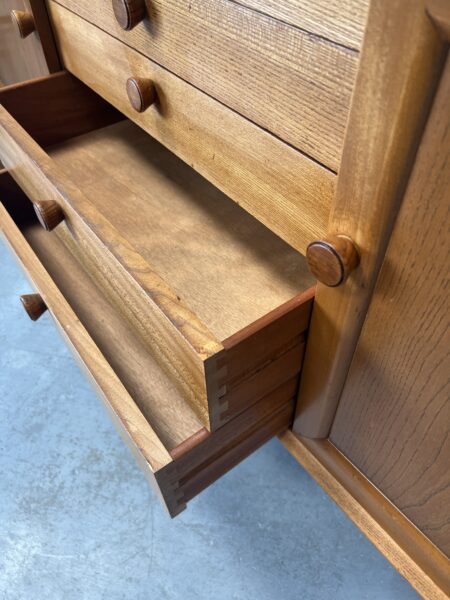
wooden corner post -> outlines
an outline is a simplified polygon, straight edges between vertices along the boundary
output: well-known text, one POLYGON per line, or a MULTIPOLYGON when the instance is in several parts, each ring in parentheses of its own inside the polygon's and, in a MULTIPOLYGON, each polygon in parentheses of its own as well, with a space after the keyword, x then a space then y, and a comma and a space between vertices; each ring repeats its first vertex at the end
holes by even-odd
POLYGON ((347 128, 336 190, 328 227, 328 235, 343 234, 352 239, 360 255, 360 264, 350 275, 345 284, 337 288, 318 284, 293 431, 305 437, 326 438, 329 432, 393 226, 431 105, 446 53, 445 43, 426 11, 425 2, 372 0, 365 35, 347 128))

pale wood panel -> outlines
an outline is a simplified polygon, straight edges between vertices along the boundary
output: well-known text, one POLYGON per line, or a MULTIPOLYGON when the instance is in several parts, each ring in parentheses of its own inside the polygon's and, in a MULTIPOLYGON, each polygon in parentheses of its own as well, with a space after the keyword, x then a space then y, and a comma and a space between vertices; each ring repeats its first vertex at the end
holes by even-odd
POLYGON ((354 49, 360 49, 363 37, 366 18, 369 4, 369 0, 282 0, 236 0, 240 4, 255 9, 275 18, 279 19, 312 33, 354 49))
MULTIPOLYGON (((150 19, 141 23, 131 31, 124 31, 118 24, 114 16, 110 0, 93 3, 88 0, 61 0, 63 4, 88 20, 231 108, 335 171, 339 166, 343 138, 358 61, 357 53, 306 33, 228 0, 208 0, 201 2, 186 0, 165 0, 149 3, 150 19)), ((61 19, 68 18, 67 13, 58 11, 57 31, 61 25, 61 19)), ((77 38, 81 25, 70 34, 77 38)), ((50 2, 50 9, 53 17, 55 2, 50 2)))
POLYGON ((73 139, 48 149, 48 153, 85 195, 125 239, 130 240, 136 250, 188 305, 219 340, 225 339, 311 286, 314 281, 308 270, 305 258, 273 234, 146 133, 128 120, 73 139))
POLYGON ((324 235, 335 183, 335 176, 331 173, 212 99, 137 53, 54 3, 50 1, 49 6, 63 60, 67 68, 186 162, 287 242, 304 254, 308 243, 313 239, 324 235), (159 104, 138 115, 130 106, 125 89, 126 78, 131 77, 149 77, 155 81, 159 96, 159 104))
POLYGON ((340 402, 330 436, 339 449, 424 533, 445 553, 450 556, 450 280, 450 112, 450 60, 444 74, 397 221, 340 402))
POLYGON ((333 288, 318 284, 304 366, 295 429, 300 434, 311 437, 327 437, 356 345, 393 224, 406 184, 429 110, 445 57, 444 44, 426 13, 423 3, 402 0, 396 3, 373 2, 370 7, 368 21, 349 121, 339 178, 328 229, 328 234, 344 234, 352 238, 360 252, 361 262, 344 286, 333 288))
POLYGON ((12 10, 30 11, 30 7, 27 0, 2 0, 0 3, 0 78, 4 85, 21 81, 48 74, 49 72, 38 34, 34 32, 24 39, 21 39, 16 29, 13 25, 10 15, 12 10))
MULTIPOLYGON (((450 561, 394 506, 377 489, 369 480, 364 477, 328 440, 312 440, 300 437, 290 431, 281 436, 281 441, 306 470, 322 487, 377 548, 426 600, 446 600, 450 594, 450 561)), ((300 506, 298 518, 303 518, 300 506)))

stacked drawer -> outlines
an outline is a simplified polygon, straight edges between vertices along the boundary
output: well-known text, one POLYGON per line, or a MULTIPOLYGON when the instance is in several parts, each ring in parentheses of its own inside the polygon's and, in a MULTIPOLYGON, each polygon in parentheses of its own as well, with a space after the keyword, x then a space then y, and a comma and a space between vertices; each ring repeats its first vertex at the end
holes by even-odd
POLYGON ((314 291, 303 255, 307 242, 325 232, 356 61, 356 53, 229 1, 200 3, 154 2, 150 11, 137 3, 113 2, 91 9, 84 0, 64 0, 60 5, 50 0, 48 8, 61 58, 68 71, 0 91, 0 158, 8 171, 0 177, 3 194, 16 200, 2 210, 2 228, 52 313, 98 385, 121 428, 160 491, 171 514, 177 514, 193 496, 270 437, 288 427, 292 418, 314 291), (39 228, 23 195, 32 201, 46 232, 39 228), (304 63, 292 63, 298 47, 304 63), (12 185, 10 174, 21 188, 12 185))

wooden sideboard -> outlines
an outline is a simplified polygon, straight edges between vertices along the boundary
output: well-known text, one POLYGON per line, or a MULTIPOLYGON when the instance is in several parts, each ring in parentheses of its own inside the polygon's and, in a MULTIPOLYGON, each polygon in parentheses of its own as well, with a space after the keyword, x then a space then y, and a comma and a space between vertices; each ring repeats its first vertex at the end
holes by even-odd
MULTIPOLYGON (((449 221, 450 180, 450 66, 448 55, 450 9, 445 2, 325 1, 213 0, 202 2, 164 0, 51 0, 22 7, 32 18, 49 74, 0 89, 1 230, 37 291, 21 300, 32 320, 48 310, 96 386, 117 426, 172 516, 178 514, 195 495, 276 434, 290 451, 425 598, 445 598, 450 590, 450 446, 449 221)), ((31 60, 21 72, 24 80, 37 73, 31 60)))

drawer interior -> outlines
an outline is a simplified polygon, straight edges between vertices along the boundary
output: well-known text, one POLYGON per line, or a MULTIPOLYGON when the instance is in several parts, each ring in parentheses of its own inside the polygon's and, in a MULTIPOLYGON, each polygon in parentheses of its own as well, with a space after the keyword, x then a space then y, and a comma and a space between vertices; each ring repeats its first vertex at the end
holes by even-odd
MULTIPOLYGON (((293 416, 297 381, 295 377, 285 383, 282 388, 266 395, 257 407, 252 407, 215 433, 209 433, 180 393, 177 387, 144 345, 141 339, 62 242, 55 236, 49 236, 41 227, 27 198, 7 174, 3 172, 0 176, 0 191, 3 205, 18 229, 11 230, 3 220, 3 229, 11 244, 20 244, 23 236, 93 341, 115 373, 169 454, 171 460, 161 468, 152 470, 152 475, 171 515, 175 515, 183 509, 188 501, 263 443, 289 426, 293 416)), ((146 448, 136 430, 132 432, 139 450, 148 457, 153 448, 146 448)), ((86 363, 88 370, 95 379, 95 368, 86 363)), ((45 287, 40 292, 45 296, 47 291, 45 287)), ((24 268, 31 271, 25 260, 24 268)), ((149 468, 147 460, 144 467, 149 468)))
POLYGON ((302 256, 195 171, 72 76, 65 73, 0 91, 0 101, 8 111, 0 115, 0 158, 32 202, 54 198, 64 212, 64 221, 47 235, 62 242, 120 314, 146 351, 150 352, 208 430, 216 431, 252 406, 258 406, 266 394, 284 389, 286 402, 292 398, 284 386, 291 379, 299 380, 306 336, 314 296, 313 279, 302 256))
POLYGON ((219 340, 224 340, 276 308, 312 285, 314 281, 303 257, 168 150, 129 120, 125 120, 47 148, 48 153, 73 181, 77 183, 85 195, 166 282, 219 340))

